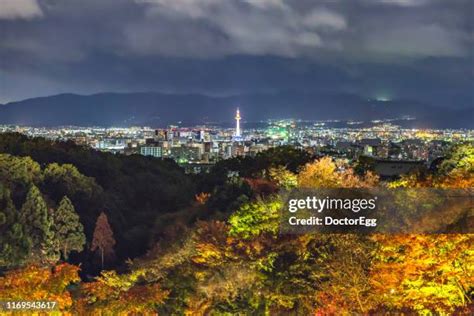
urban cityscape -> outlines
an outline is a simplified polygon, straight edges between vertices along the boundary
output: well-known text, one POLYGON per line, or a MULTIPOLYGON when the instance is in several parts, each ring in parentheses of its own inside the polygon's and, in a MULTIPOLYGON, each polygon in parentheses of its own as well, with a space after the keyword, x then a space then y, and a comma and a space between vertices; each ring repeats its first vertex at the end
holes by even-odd
POLYGON ((327 316, 474 315, 474 0, 342 0, 320 1, 298 0, 0 0, 0 315, 46 315, 327 316))
POLYGON ((17 132, 33 137, 43 137, 50 140, 71 141, 79 145, 88 146, 96 150, 115 154, 148 156, 161 159, 169 158, 174 160, 189 173, 208 172, 216 162, 235 157, 255 156, 259 153, 275 147, 289 145, 295 148, 304 150, 315 156, 328 155, 336 159, 344 159, 350 162, 358 160, 362 156, 374 158, 381 176, 394 176, 406 173, 419 166, 429 167, 433 161, 444 156, 452 144, 461 141, 474 141, 474 130, 464 129, 408 129, 395 125, 389 120, 373 121, 370 127, 352 127, 363 122, 348 122, 347 127, 336 128, 327 126, 327 122, 311 122, 291 119, 271 120, 259 123, 260 127, 241 129, 241 112, 237 108, 234 127, 204 126, 183 127, 175 126, 157 129, 149 127, 86 127, 68 126, 47 128, 4 125, 0 127, 0 132, 17 132))

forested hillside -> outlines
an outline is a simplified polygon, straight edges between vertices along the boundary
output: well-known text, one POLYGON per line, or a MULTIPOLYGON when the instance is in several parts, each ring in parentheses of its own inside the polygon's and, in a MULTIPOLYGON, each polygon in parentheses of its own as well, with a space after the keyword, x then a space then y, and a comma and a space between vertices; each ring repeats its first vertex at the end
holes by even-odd
POLYGON ((37 185, 50 207, 56 206, 63 196, 67 196, 72 202, 83 223, 86 236, 91 238, 97 216, 103 211, 107 214, 117 240, 116 252, 119 259, 132 258, 145 252, 149 244, 149 238, 155 219, 162 215, 176 211, 190 204, 194 197, 195 187, 179 166, 172 161, 163 161, 140 156, 120 156, 100 152, 68 142, 55 142, 39 138, 29 138, 20 134, 1 134, 0 139, 0 153, 8 154, 13 156, 2 155, 1 166, 2 172, 2 183, 12 183, 11 193, 16 206, 20 207, 27 190, 31 184, 37 185))
MULTIPOLYGON (((38 299, 58 302, 60 310, 74 314, 100 313, 111 314, 212 315, 313 315, 446 314, 469 315, 473 313, 474 285, 474 234, 312 234, 290 235, 280 233, 279 221, 283 190, 298 188, 406 188, 471 189, 474 185, 474 147, 470 144, 457 144, 435 170, 428 170, 383 183, 371 172, 355 172, 353 166, 325 157, 312 157, 303 151, 282 147, 259 154, 256 158, 238 158, 218 163, 208 175, 187 176, 174 162, 138 157, 105 154, 71 144, 28 138, 15 133, 0 136, 0 209, 1 255, 0 298, 11 300, 38 299)), ((469 225, 473 224, 473 216, 460 219, 469 225)))

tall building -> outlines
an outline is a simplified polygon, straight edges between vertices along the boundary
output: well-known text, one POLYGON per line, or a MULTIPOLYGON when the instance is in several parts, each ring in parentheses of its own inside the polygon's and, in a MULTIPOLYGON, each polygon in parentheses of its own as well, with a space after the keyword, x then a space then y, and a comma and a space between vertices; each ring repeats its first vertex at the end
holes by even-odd
POLYGON ((236 120, 236 124, 235 133, 233 139, 235 141, 240 141, 242 140, 241 135, 240 122, 241 118, 239 109, 237 108, 235 119, 236 120))
POLYGON ((240 122, 241 118, 239 109, 237 108, 235 119, 236 121, 236 126, 235 137, 237 138, 241 137, 240 122))

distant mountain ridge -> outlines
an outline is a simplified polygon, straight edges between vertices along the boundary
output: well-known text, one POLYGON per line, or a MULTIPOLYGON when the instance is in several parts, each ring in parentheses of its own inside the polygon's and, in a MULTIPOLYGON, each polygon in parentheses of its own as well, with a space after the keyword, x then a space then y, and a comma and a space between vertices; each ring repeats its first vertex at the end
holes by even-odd
POLYGON ((151 92, 129 93, 102 93, 90 95, 64 94, 29 99, 0 105, 0 124, 13 124, 35 126, 55 126, 66 125, 89 126, 121 126, 144 125, 158 127, 179 123, 186 126, 214 122, 232 122, 236 107, 240 108, 244 120, 253 121, 281 118, 292 118, 312 120, 366 120, 397 118, 404 116, 416 117, 421 127, 444 128, 474 128, 474 108, 454 110, 433 107, 416 101, 404 100, 384 101, 368 100, 354 94, 335 94, 315 92, 289 92, 249 94, 221 97, 198 94, 171 94, 151 92))

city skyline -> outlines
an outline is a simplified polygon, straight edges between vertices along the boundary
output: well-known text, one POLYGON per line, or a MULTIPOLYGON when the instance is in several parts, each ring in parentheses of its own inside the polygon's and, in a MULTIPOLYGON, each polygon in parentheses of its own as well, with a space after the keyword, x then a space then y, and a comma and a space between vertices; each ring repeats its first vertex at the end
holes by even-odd
POLYGON ((170 126, 166 128, 134 127, 76 127, 70 126, 45 128, 12 126, 0 126, 0 133, 18 132, 31 137, 40 137, 57 141, 72 141, 80 145, 90 147, 98 151, 107 152, 126 156, 133 155, 149 156, 160 159, 168 158, 174 160, 188 173, 207 173, 218 161, 239 157, 253 157, 262 152, 282 146, 289 146, 307 151, 316 156, 328 155, 335 159, 350 161, 369 158, 379 167, 380 176, 389 178, 395 169, 398 173, 408 172, 414 168, 429 167, 438 160, 442 158, 452 145, 458 142, 474 142, 474 130, 426 129, 409 129, 394 125, 392 121, 376 121, 371 127, 361 125, 362 122, 352 122, 345 127, 333 128, 330 122, 312 122, 288 119, 284 120, 269 120, 259 126, 249 126, 244 130, 240 130, 240 111, 235 116, 235 125, 230 127, 208 126, 194 126, 188 127, 170 126))
POLYGON ((0 314, 142 315, 471 315, 474 309, 474 80, 474 0, 0 0, 0 310, 0 314))

